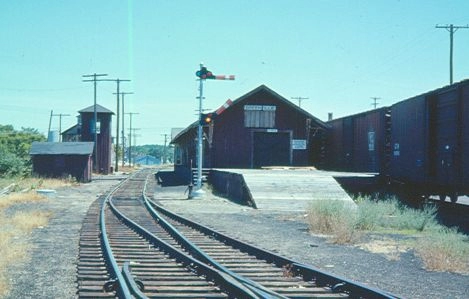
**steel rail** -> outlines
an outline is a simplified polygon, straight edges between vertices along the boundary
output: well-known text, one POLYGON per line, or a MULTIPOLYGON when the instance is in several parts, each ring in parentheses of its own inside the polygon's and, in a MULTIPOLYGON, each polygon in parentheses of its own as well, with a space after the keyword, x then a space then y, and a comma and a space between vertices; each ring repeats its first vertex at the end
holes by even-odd
POLYGON ((232 296, 239 298, 267 298, 265 297, 260 297, 254 292, 239 282, 229 275, 211 267, 176 248, 164 241, 154 235, 146 229, 133 221, 122 213, 118 209, 110 199, 108 203, 112 211, 122 222, 157 248, 158 248, 188 267, 199 275, 206 277, 209 280, 213 281, 224 290, 232 296))
POLYGON ((223 272, 232 277, 249 288, 254 292, 263 298, 275 298, 284 299, 289 298, 284 296, 266 288, 260 284, 252 280, 242 276, 230 270, 212 258, 196 245, 188 239, 172 225, 157 213, 150 204, 148 199, 144 191, 143 197, 147 208, 151 215, 157 222, 160 225, 166 230, 168 234, 172 236, 175 240, 182 248, 191 253, 194 257, 202 262, 212 266, 218 270, 223 272))
POLYGON ((344 292, 355 298, 382 298, 390 299, 399 297, 387 292, 335 275, 331 274, 312 266, 303 264, 252 245, 247 244, 242 242, 183 217, 164 208, 153 201, 146 198, 149 204, 164 215, 183 224, 199 231, 241 251, 248 252, 259 258, 266 260, 282 268, 286 267, 295 273, 302 276, 305 281, 314 280, 318 286, 324 286, 329 287, 335 292, 344 292))
POLYGON ((122 186, 124 182, 128 180, 127 178, 110 191, 107 195, 103 202, 100 213, 100 220, 101 238, 103 253, 108 262, 108 269, 115 280, 110 281, 104 286, 115 290, 120 298, 129 299, 133 298, 129 289, 126 281, 121 272, 116 260, 113 255, 111 246, 108 238, 107 233, 105 218, 105 210, 106 204, 109 200, 114 192, 115 192, 122 186))
POLYGON ((144 290, 144 286, 142 282, 134 278, 131 272, 130 267, 130 262, 125 262, 122 268, 122 275, 125 280, 132 295, 137 299, 144 299, 149 298, 141 291, 144 290))

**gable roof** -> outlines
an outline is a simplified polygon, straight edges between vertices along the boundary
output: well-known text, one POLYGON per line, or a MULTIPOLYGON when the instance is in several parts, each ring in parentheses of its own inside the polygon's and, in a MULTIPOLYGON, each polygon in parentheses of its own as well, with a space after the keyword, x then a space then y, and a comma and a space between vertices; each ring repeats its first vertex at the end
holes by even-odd
POLYGON ((92 142, 33 142, 30 152, 30 155, 90 155, 93 153, 93 149, 94 143, 92 142))
POLYGON ((244 95, 235 100, 227 109, 229 109, 234 106, 239 104, 253 95, 262 91, 265 91, 269 93, 283 103, 302 114, 306 115, 307 117, 312 119, 324 128, 330 127, 325 123, 308 112, 285 98, 268 87, 263 84, 244 95))
MULTIPOLYGON (((253 95, 262 91, 265 91, 271 94, 281 102, 285 104, 291 108, 305 115, 313 120, 317 123, 324 128, 329 128, 330 126, 300 107, 294 104, 271 89, 263 84, 249 92, 233 101, 231 105, 227 107, 225 111, 235 106, 241 104, 245 100, 249 98, 253 95)), ((197 120, 191 124, 187 127, 179 132, 176 136, 173 137, 171 143, 173 143, 182 136, 192 129, 198 126, 198 120, 197 120)))
MULTIPOLYGON (((113 114, 115 113, 106 108, 98 104, 96 104, 96 109, 97 113, 113 114)), ((82 113, 94 113, 94 105, 92 105, 79 111, 77 112, 82 113)))

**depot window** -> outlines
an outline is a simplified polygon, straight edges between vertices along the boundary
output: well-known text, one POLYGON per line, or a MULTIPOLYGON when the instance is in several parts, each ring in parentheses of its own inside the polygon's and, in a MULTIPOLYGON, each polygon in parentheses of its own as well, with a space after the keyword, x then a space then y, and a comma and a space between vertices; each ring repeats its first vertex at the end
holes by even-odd
POLYGON ((271 128, 275 127, 275 118, 276 106, 264 105, 244 105, 244 123, 245 127, 262 128, 271 128))

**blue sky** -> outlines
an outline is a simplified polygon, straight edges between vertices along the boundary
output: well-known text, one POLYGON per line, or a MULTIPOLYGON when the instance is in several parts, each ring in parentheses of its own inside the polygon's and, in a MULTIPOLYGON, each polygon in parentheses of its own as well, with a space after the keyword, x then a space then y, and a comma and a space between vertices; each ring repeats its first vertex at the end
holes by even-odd
MULTIPOLYGON (((196 119, 198 88, 195 73, 201 61, 215 74, 236 75, 236 81, 207 81, 204 87, 204 107, 215 110, 229 98, 233 100, 264 83, 285 98, 306 97, 301 107, 324 121, 330 112, 339 117, 372 109, 372 97, 379 97, 380 107, 449 84, 449 31, 435 28, 436 24, 468 25, 469 21, 469 1, 402 0, 334 1, 295 0, 245 1, 169 1, 153 0, 127 1, 123 0, 101 1, 16 0, 1 2, 0 33, 0 124, 11 124, 16 128, 31 127, 47 133, 50 111, 72 115, 62 118, 62 130, 76 123, 77 110, 93 105, 93 85, 82 81, 83 74, 106 73, 108 79, 129 79, 133 81, 121 83, 121 91, 135 93, 125 97, 125 111, 139 113, 133 117, 134 128, 138 128, 137 144, 163 144, 164 137, 173 127, 185 127, 196 119)), ((469 78, 469 29, 459 29, 454 36, 454 82, 469 78)), ((98 103, 116 112, 116 83, 101 81, 98 85, 98 103)), ((51 128, 58 129, 59 119, 55 116, 51 128)))

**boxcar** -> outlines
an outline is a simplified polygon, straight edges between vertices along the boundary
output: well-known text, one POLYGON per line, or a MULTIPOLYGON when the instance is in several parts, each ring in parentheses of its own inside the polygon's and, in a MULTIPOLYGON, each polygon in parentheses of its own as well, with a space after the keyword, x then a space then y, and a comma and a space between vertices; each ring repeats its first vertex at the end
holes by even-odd
POLYGON ((458 194, 468 194, 469 182, 469 125, 467 116, 469 112, 469 81, 464 81, 394 104, 391 108, 392 113, 391 140, 392 152, 390 162, 390 175, 392 179, 404 183, 413 190, 421 195, 438 194, 442 199, 449 195, 452 201, 457 201, 458 194))
POLYGON ((386 150, 389 146, 389 139, 387 134, 390 128, 390 119, 389 106, 378 109, 337 119, 327 122, 331 127, 328 134, 327 165, 328 169, 347 171, 380 173, 384 171, 387 166, 386 150))

